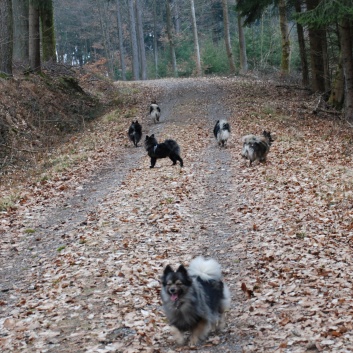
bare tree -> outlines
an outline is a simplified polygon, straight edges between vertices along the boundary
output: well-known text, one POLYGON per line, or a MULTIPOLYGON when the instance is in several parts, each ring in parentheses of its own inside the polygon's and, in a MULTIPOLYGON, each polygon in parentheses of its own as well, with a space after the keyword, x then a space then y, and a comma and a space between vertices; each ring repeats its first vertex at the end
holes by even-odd
POLYGON ((28 0, 12 0, 13 9, 14 25, 13 31, 14 29, 13 53, 13 57, 14 61, 20 62, 24 65, 28 65, 29 55, 28 40, 29 42, 28 21, 28 0))
POLYGON ((147 78, 147 68, 146 59, 145 46, 143 28, 141 9, 142 6, 140 0, 135 0, 136 11, 137 25, 138 40, 139 50, 139 54, 141 69, 141 76, 142 80, 146 80, 147 78))
POLYGON ((29 5, 29 61, 31 70, 38 73, 41 69, 40 45, 40 34, 39 13, 39 9, 36 0, 30 0, 29 5))
MULTIPOLYGON (((322 30, 317 28, 309 27, 309 33, 311 68, 311 74, 312 90, 320 92, 325 92, 325 73, 323 56, 322 37, 322 30)), ((306 0, 307 10, 312 10, 316 8, 320 1, 321 0, 306 0)))
POLYGON ((240 74, 246 74, 248 70, 248 65, 246 48, 246 44, 243 26, 243 20, 240 14, 238 14, 237 17, 238 28, 239 38, 239 42, 240 62, 240 74))
POLYGON ((200 54, 198 37, 197 28, 196 18, 195 11, 194 0, 190 0, 191 8, 192 25, 193 29, 194 45, 195 54, 196 74, 197 76, 201 76, 202 73, 201 66, 200 54))
MULTIPOLYGON (((299 48, 301 61, 302 77, 302 84, 306 87, 310 86, 309 85, 309 71, 306 50, 305 40, 303 27, 298 21, 297 24, 297 31, 299 48)), ((295 9, 298 14, 301 13, 301 0, 296 0, 295 3, 295 9)))
POLYGON ((175 47, 173 32, 172 23, 171 9, 170 4, 170 0, 166 0, 166 4, 167 22, 167 31, 169 44, 170 48, 170 52, 172 63, 174 75, 176 78, 178 75, 177 66, 176 62, 175 47))
POLYGON ((119 41, 119 46, 120 60, 121 68, 122 80, 126 81, 126 68, 124 55, 125 53, 123 39, 123 32, 121 14, 120 0, 116 0, 117 14, 118 35, 119 41))
POLYGON ((109 77, 112 78, 114 77, 114 70, 112 61, 111 48, 109 35, 106 22, 107 24, 106 18, 107 20, 106 9, 106 3, 102 2, 104 3, 100 6, 98 6, 99 19, 101 30, 103 36, 103 40, 105 55, 107 61, 107 65, 108 73, 109 77))
POLYGON ((346 120, 353 124, 353 73, 352 34, 353 27, 352 26, 349 18, 345 17, 340 21, 339 27, 340 39, 342 58, 342 65, 344 74, 345 84, 345 112, 344 112, 346 120))
POLYGON ((279 5, 278 3, 279 11, 280 22, 281 40, 282 49, 281 62, 281 74, 285 76, 289 75, 290 69, 290 46, 288 26, 286 11, 287 11, 286 4, 286 0, 279 0, 279 5))
POLYGON ((12 68, 13 38, 13 25, 12 8, 12 4, 11 0, 0 0, 0 31, 1 35, 0 42, 0 73, 4 73, 7 75, 12 75, 12 68))
POLYGON ((128 0, 129 15, 130 35, 132 50, 132 67, 133 79, 137 81, 140 77, 139 67, 138 48, 138 44, 136 30, 136 24, 134 6, 134 0, 128 0))
POLYGON ((226 47, 227 55, 229 63, 230 69, 230 73, 234 75, 236 71, 234 59, 231 46, 230 35, 229 24, 228 5, 227 0, 222 0, 223 14, 224 34, 225 43, 226 47))
POLYGON ((173 19, 175 32, 177 34, 181 33, 180 32, 180 26, 181 28, 180 22, 179 5, 180 0, 172 0, 171 6, 172 8, 173 19))
POLYGON ((153 23, 154 28, 153 37, 153 48, 154 54, 155 72, 155 77, 158 78, 158 51, 157 32, 157 0, 154 0, 153 15, 153 23))
POLYGON ((43 61, 56 61, 56 45, 55 41, 54 18, 54 13, 52 0, 48 0, 39 2, 40 6, 39 8, 40 12, 41 36, 43 61))

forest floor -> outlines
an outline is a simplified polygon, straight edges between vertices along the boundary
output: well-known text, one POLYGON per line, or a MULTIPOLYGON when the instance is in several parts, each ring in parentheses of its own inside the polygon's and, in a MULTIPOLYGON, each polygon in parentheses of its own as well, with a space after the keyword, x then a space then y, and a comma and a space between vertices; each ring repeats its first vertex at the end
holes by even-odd
MULTIPOLYGON (((121 118, 115 110, 91 123, 86 131, 62 145, 52 157, 51 168, 35 180, 29 179, 16 186, 17 201, 15 206, 1 213, 0 224, 1 245, 0 270, 0 352, 73 352, 77 353, 102 352, 353 352, 353 346, 353 250, 353 130, 337 118, 311 114, 316 105, 316 97, 298 87, 252 78, 236 77, 229 78, 172 79, 130 83, 115 83, 123 93, 136 96, 136 116, 121 118), (170 328, 161 307, 160 278, 165 265, 187 264, 198 254, 219 260, 232 296, 232 302, 224 331, 210 334, 209 339, 196 347, 178 347, 171 339, 170 328), (148 168, 150 161, 143 147, 134 148, 127 138, 127 128, 135 117, 142 123, 144 135, 154 133, 158 140, 173 138, 180 144, 184 167, 172 166, 169 160, 158 160, 155 169, 148 168), (249 165, 241 156, 241 136, 250 133, 261 134, 266 128, 276 137, 266 163, 249 165), (226 148, 218 147, 212 133, 215 121, 225 117, 231 124, 231 137, 226 148), (155 125, 147 115, 149 103, 154 96, 160 104, 162 112, 161 122, 155 125)), ((15 191, 11 188, 0 187, 3 196, 15 191)))

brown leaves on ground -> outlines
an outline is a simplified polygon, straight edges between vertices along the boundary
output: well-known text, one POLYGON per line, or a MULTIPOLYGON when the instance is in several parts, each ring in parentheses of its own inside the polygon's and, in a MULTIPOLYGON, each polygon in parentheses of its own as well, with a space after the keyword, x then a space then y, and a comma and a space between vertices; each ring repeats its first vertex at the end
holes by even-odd
POLYGON ((129 120, 120 127, 121 134, 110 145, 108 137, 112 126, 101 124, 89 135, 98 145, 90 151, 90 161, 83 160, 71 170, 55 174, 48 180, 32 183, 30 188, 21 190, 21 198, 14 209, 2 213, 1 271, 7 276, 0 286, 0 344, 3 352, 156 352, 189 351, 188 347, 177 347, 170 340, 170 329, 161 308, 159 279, 165 264, 187 264, 197 255, 213 256, 220 261, 233 298, 225 331, 210 336, 197 350, 204 352, 352 352, 352 225, 352 133, 344 123, 329 117, 312 116, 309 109, 313 98, 303 91, 276 86, 272 83, 241 78, 213 79, 161 80, 132 85, 126 82, 127 91, 138 86, 147 101, 139 104, 138 113, 146 133, 155 133, 158 139, 173 138, 180 144, 185 168, 172 167, 170 160, 158 160, 156 168, 151 169, 145 151, 129 144, 126 136, 129 120), (240 157, 242 136, 249 133, 261 134, 266 128, 276 137, 265 164, 255 164, 251 167, 240 157), (228 118, 232 128, 231 138, 226 149, 220 149, 212 135, 213 124, 219 117, 228 118), (150 122, 143 109, 149 105, 149 96, 158 97, 162 110, 162 122, 156 126, 150 122), (98 184, 105 174, 106 158, 121 160, 105 183, 98 184), (106 186, 97 199, 89 199, 95 185, 106 186), (67 217, 60 217, 58 210, 68 210, 67 217), (88 198, 90 205, 82 206, 88 198))

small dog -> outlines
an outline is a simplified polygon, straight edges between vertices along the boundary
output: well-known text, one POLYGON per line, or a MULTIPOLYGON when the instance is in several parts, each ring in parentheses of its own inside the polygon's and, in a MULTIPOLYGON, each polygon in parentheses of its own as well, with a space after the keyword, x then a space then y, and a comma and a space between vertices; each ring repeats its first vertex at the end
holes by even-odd
POLYGON ((150 115, 154 122, 155 123, 159 122, 159 121, 161 114, 161 110, 157 103, 156 104, 156 100, 154 100, 151 102, 150 109, 150 115))
POLYGON ((272 142, 274 141, 272 137, 270 132, 263 131, 263 136, 247 135, 242 138, 243 144, 243 149, 241 154, 243 158, 250 160, 250 167, 252 162, 256 161, 265 162, 271 146, 272 142))
POLYGON ((155 166, 157 159, 169 157, 173 161, 173 165, 176 165, 176 162, 179 161, 181 167, 183 167, 183 161, 180 155, 180 148, 176 141, 169 139, 165 140, 164 142, 159 144, 153 134, 150 136, 146 135, 145 143, 145 147, 147 152, 151 159, 151 164, 150 168, 153 168, 155 166))
POLYGON ((136 121, 132 121, 132 122, 128 130, 128 136, 130 140, 134 143, 135 147, 138 147, 138 143, 141 139, 142 135, 142 127, 139 123, 137 119, 136 121))
POLYGON ((207 337, 211 330, 224 328, 224 320, 225 312, 230 308, 230 292, 228 288, 221 280, 222 275, 220 264, 213 259, 205 259, 202 257, 196 257, 190 264, 187 270, 182 264, 175 272, 170 265, 166 266, 162 278, 162 286, 161 295, 164 311, 170 324, 173 328, 175 340, 181 345, 185 343, 184 331, 191 331, 190 345, 196 345, 199 341, 203 340, 207 337))
POLYGON ((224 147, 230 135, 230 127, 229 123, 225 120, 218 120, 214 128, 214 135, 217 140, 218 144, 222 147, 224 147))

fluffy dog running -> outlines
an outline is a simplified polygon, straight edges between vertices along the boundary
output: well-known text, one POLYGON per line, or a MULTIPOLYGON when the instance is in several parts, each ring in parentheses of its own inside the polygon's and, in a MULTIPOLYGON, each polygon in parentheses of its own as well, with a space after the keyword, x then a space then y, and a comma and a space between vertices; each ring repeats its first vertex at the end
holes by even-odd
POLYGON ((176 165, 176 162, 179 161, 181 167, 183 167, 183 161, 180 155, 180 148, 176 141, 169 139, 165 140, 164 142, 159 144, 153 134, 150 136, 146 135, 145 143, 145 147, 147 152, 151 159, 151 163, 150 168, 152 168, 155 166, 157 159, 169 157, 173 161, 173 165, 176 165))
POLYGON ((175 272, 170 265, 166 266, 162 278, 162 286, 161 295, 164 311, 170 324, 173 328, 174 337, 177 343, 181 345, 185 343, 184 333, 188 331, 191 332, 190 345, 195 345, 206 338, 212 330, 224 328, 224 320, 225 312, 230 308, 230 293, 228 288, 222 281, 221 265, 215 259, 205 259, 202 257, 196 257, 190 264, 187 270, 182 264, 175 272))
POLYGON ((242 138, 243 145, 242 154, 241 152, 242 157, 249 160, 250 162, 249 166, 251 166, 252 162, 256 161, 265 162, 271 146, 272 142, 274 141, 272 137, 270 132, 264 131, 262 136, 247 135, 242 138))
POLYGON ((218 143, 221 147, 224 147, 230 135, 230 127, 229 123, 225 120, 218 120, 214 128, 214 135, 218 143))
POLYGON ((156 102, 156 100, 154 100, 151 102, 150 109, 150 115, 154 122, 155 123, 159 122, 159 121, 161 114, 161 110, 159 106, 156 102))
POLYGON ((128 130, 128 136, 135 146, 136 147, 138 147, 138 143, 141 139, 142 135, 142 127, 139 123, 137 119, 136 121, 132 121, 132 122, 128 130))

